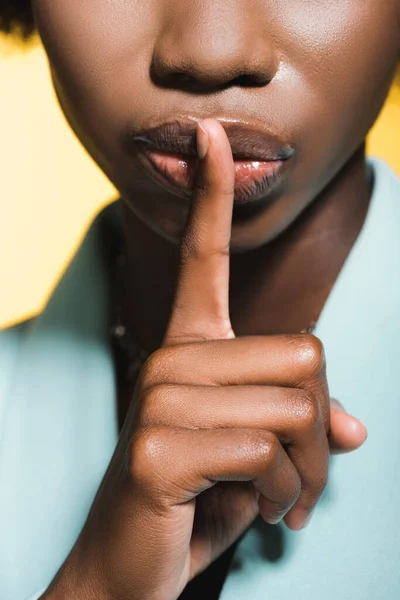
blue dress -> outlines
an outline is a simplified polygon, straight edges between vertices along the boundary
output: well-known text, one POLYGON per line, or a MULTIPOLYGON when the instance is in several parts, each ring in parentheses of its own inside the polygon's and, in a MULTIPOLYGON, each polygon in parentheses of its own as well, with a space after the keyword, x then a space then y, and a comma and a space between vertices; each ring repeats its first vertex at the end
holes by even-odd
MULTIPOLYGON (((400 527, 398 511, 400 504, 400 385, 400 180, 382 160, 369 160, 374 173, 374 193, 363 228, 344 265, 324 307, 315 332, 325 346, 330 393, 344 404, 347 411, 362 420, 369 432, 367 442, 356 452, 333 458, 328 484, 307 529, 293 533, 283 524, 269 526, 258 517, 240 540, 221 592, 221 600, 400 600, 400 527)), ((99 213, 88 230, 79 249, 54 289, 42 314, 0 332, 0 600, 36 600, 44 592, 76 541, 118 439, 116 384, 108 330, 109 276, 103 249, 108 243, 109 227, 118 223, 119 213, 117 201, 99 213)))

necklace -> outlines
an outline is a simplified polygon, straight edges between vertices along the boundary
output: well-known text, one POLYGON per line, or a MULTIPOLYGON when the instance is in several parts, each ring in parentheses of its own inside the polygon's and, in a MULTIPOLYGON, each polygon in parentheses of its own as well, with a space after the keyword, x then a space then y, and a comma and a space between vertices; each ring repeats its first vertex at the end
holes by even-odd
MULTIPOLYGON (((112 278, 111 305, 111 323, 109 329, 110 338, 115 358, 116 374, 119 379, 127 383, 131 383, 136 380, 140 370, 147 359, 152 352, 143 349, 139 345, 133 338, 127 327, 123 324, 121 303, 118 294, 117 290, 121 289, 123 268, 125 264, 125 258, 124 254, 119 254, 115 261, 112 278)), ((312 334, 316 326, 316 322, 314 321, 300 332, 312 334)))

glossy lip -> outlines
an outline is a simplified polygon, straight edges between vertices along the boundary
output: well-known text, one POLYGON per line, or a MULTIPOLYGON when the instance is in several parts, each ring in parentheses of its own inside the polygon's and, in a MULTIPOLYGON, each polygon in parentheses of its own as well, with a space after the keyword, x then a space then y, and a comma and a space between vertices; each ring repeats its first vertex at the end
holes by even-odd
MULTIPOLYGON (((135 155, 148 174, 167 189, 184 198, 191 196, 197 160, 196 131, 198 119, 190 118, 176 118, 149 129, 130 134, 124 139, 129 151, 135 155)), ((237 121, 224 121, 218 119, 225 130, 230 143, 235 165, 235 204, 245 204, 263 199, 281 182, 285 172, 288 160, 294 153, 294 149, 285 142, 259 126, 237 121)))
MULTIPOLYGON (((139 161, 152 177, 169 190, 183 198, 190 197, 193 189, 196 169, 198 160, 192 157, 185 157, 181 155, 161 153, 148 149, 147 151, 139 152, 137 156, 139 161)), ((265 162, 235 161, 235 188, 234 201, 235 205, 253 202, 263 199, 281 180, 280 175, 285 161, 279 160, 265 162)))

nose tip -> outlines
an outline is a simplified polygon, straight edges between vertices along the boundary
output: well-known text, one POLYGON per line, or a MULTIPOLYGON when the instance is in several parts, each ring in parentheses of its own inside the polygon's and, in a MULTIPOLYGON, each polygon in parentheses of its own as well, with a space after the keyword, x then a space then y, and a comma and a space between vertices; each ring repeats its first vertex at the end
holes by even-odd
POLYGON ((277 56, 272 39, 265 32, 265 26, 258 28, 251 2, 236 3, 227 16, 219 9, 210 10, 207 17, 203 14, 198 14, 196 18, 188 5, 191 0, 185 0, 185 10, 172 20, 168 18, 168 27, 164 28, 155 44, 150 71, 154 83, 161 87, 178 88, 186 91, 199 93, 234 86, 258 87, 266 85, 273 79, 277 69, 277 56))
POLYGON ((166 62, 161 54, 157 54, 157 57, 153 60, 151 68, 151 77, 158 86, 173 89, 180 89, 194 93, 200 93, 206 90, 222 90, 228 87, 238 86, 245 87, 261 87, 266 85, 274 78, 271 71, 248 63, 244 65, 242 60, 241 66, 229 64, 220 57, 216 61, 209 57, 202 60, 197 56, 196 61, 192 59, 189 63, 182 65, 177 57, 172 66, 171 57, 166 62))

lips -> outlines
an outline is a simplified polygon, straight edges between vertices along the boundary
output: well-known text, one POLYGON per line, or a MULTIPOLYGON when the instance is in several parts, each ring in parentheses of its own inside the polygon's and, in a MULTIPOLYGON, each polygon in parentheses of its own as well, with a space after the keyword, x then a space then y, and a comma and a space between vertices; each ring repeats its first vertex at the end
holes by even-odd
MULTIPOLYGON (((129 150, 135 154, 140 163, 152 178, 169 190, 181 197, 190 197, 192 193, 197 165, 196 124, 194 120, 176 119, 157 127, 129 135, 126 139, 129 150)), ((293 148, 275 136, 247 124, 220 121, 225 130, 231 146, 235 169, 235 186, 234 203, 238 205, 251 203, 266 197, 283 179, 288 159, 294 154, 293 148)))

